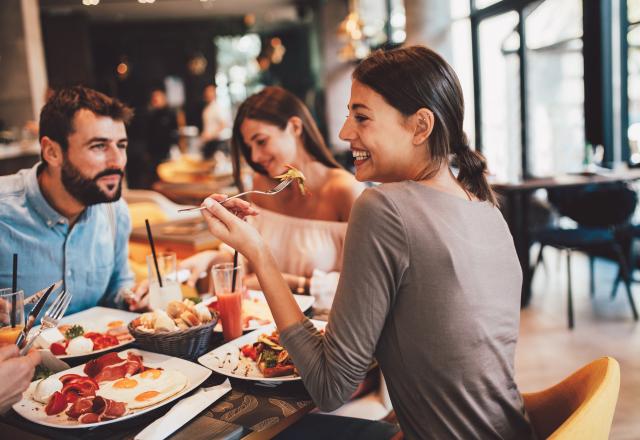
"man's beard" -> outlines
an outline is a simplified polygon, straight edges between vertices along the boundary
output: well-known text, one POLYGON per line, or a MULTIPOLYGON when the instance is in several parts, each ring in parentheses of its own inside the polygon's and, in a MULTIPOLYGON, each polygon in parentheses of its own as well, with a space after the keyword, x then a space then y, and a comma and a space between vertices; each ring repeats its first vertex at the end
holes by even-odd
POLYGON ((117 191, 111 196, 104 193, 97 183, 99 178, 110 175, 118 175, 123 176, 124 172, 119 169, 105 169, 92 178, 87 178, 82 175, 79 169, 72 165, 68 158, 65 158, 61 171, 61 178, 64 188, 77 200, 81 203, 86 206, 117 201, 121 197, 122 183, 122 178, 117 184, 117 191))

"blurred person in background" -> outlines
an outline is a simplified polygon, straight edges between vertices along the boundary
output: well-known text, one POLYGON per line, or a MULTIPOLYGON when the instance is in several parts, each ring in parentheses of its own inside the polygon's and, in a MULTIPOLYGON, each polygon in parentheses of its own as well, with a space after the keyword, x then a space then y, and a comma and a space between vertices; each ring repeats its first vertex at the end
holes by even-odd
POLYGON ((159 164, 169 159, 169 155, 172 145, 177 144, 177 130, 178 128, 176 112, 169 107, 164 89, 153 89, 150 95, 148 108, 147 133, 147 153, 150 160, 149 162, 153 169, 154 182, 158 180, 156 169, 159 164))
POLYGON ((202 152, 205 159, 211 158, 216 151, 220 150, 224 151, 228 150, 228 144, 231 131, 230 126, 231 125, 229 112, 221 106, 217 99, 217 90, 215 85, 209 85, 204 88, 203 92, 204 108, 202 112, 202 123, 203 127, 200 139, 202 143, 202 152))

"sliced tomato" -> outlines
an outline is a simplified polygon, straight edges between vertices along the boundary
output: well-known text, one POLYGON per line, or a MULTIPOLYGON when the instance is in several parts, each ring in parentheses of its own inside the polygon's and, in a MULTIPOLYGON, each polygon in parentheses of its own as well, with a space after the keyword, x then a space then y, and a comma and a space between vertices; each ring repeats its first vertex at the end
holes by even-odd
POLYGON ((84 337, 89 339, 93 340, 99 337, 100 337, 104 336, 100 333, 96 332, 88 332, 83 334, 84 337))
POLYGON ((116 337, 108 335, 103 335, 98 337, 93 340, 94 346, 94 351, 113 346, 120 344, 116 337))
POLYGON ((247 344, 241 348, 241 351, 244 356, 250 358, 254 361, 256 361, 258 356, 258 353, 256 349, 253 345, 249 344, 247 344))
POLYGON ((67 401, 64 395, 60 392, 56 391, 50 398, 45 408, 46 415, 53 415, 58 414, 65 410, 67 406, 67 401))
POLYGON ((66 355, 66 348, 65 344, 58 342, 56 342, 51 344, 50 349, 51 353, 54 355, 66 355))

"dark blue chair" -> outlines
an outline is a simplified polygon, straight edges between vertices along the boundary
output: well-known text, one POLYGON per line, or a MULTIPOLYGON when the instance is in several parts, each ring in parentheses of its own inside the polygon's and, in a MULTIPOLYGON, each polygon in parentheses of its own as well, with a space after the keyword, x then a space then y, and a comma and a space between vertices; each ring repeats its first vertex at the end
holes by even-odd
POLYGON ((618 263, 620 280, 624 283, 634 320, 638 321, 638 315, 632 295, 630 283, 630 272, 622 238, 629 227, 629 221, 635 209, 638 199, 636 192, 626 184, 616 183, 614 184, 597 184, 576 188, 564 188, 547 190, 549 201, 557 210, 559 214, 572 219, 579 225, 574 229, 554 228, 547 228, 534 232, 534 241, 540 242, 540 251, 534 267, 534 271, 541 261, 544 247, 549 246, 567 251, 567 309, 568 325, 571 330, 574 326, 574 320, 571 275, 571 253, 576 250, 587 252, 590 256, 590 291, 594 295, 594 272, 593 267, 594 255, 608 255, 618 263))

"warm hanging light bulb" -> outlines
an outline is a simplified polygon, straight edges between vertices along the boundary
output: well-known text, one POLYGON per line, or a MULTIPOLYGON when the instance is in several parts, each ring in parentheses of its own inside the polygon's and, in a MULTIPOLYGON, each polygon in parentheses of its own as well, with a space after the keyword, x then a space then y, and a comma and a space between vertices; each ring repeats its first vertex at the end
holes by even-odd
POLYGON ((349 13, 340 24, 337 32, 339 37, 346 42, 345 46, 340 49, 339 53, 339 57, 346 61, 364 58, 369 54, 370 48, 364 37, 363 29, 364 24, 360 17, 358 0, 350 0, 349 5, 349 13))

